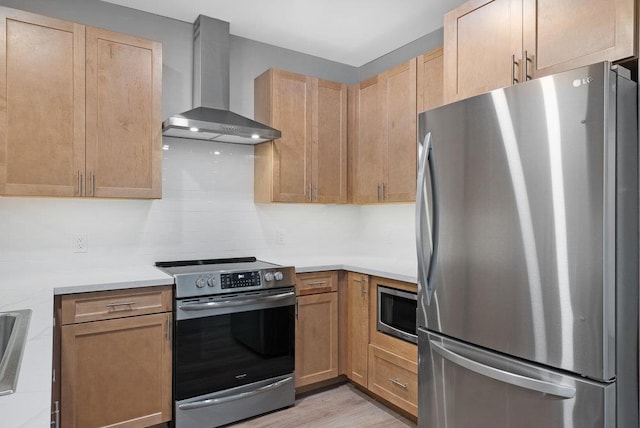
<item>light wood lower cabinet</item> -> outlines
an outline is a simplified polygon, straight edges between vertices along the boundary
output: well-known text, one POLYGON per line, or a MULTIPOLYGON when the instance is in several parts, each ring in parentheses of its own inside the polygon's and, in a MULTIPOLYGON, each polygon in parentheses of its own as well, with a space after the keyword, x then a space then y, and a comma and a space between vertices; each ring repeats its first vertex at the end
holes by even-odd
POLYGON ((369 370, 368 389, 374 393, 413 415, 417 416, 418 381, 417 374, 417 363, 374 345, 369 345, 369 370))
POLYGON ((367 275, 349 272, 348 277, 348 302, 347 325, 348 348, 347 377, 355 383, 367 387, 367 374, 368 360, 367 356, 369 339, 369 280, 367 275))
POLYGON ((296 280, 296 292, 297 296, 296 309, 295 360, 295 386, 300 387, 338 377, 339 361, 338 310, 338 271, 313 272, 312 273, 298 274, 296 280))
MULTIPOLYGON (((61 427, 95 427, 100 426, 123 427, 145 427, 170 421, 172 417, 172 342, 171 337, 172 315, 164 305, 157 306, 156 313, 136 316, 131 316, 140 298, 143 312, 154 306, 147 290, 128 293, 124 291, 112 293, 87 293, 62 296, 61 314, 71 314, 70 322, 93 308, 95 313, 107 308, 107 313, 95 317, 96 321, 64 324, 60 327, 61 345, 61 395, 61 427), (120 318, 112 318, 117 313, 120 318)), ((171 288, 164 288, 155 290, 159 300, 168 301, 170 310, 171 288)))
POLYGON ((338 376, 338 292, 328 292, 297 297, 296 336, 295 375, 295 386, 299 387, 334 378, 338 376))

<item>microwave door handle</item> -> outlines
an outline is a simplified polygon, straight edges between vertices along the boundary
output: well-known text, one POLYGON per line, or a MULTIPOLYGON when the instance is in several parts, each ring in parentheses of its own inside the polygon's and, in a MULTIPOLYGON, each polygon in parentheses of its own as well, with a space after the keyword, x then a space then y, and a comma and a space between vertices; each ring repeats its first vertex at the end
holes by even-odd
POLYGON ((437 260, 439 235, 439 198, 435 160, 433 152, 432 139, 431 131, 426 134, 422 147, 422 152, 420 158, 416 197, 416 240, 418 259, 418 285, 425 288, 427 303, 429 305, 434 291, 435 264, 437 260), (425 264, 426 257, 423 239, 425 227, 422 212, 427 209, 425 205, 426 196, 425 187, 427 164, 428 162, 429 175, 431 180, 433 213, 432 218, 431 244, 432 248, 428 270, 425 264))
POLYGON ((413 341, 417 340, 417 335, 406 332, 390 325, 382 321, 380 321, 381 326, 385 329, 386 329, 388 333, 395 334, 396 336, 405 338, 413 341))
POLYGON ((239 306, 243 306, 261 303, 266 303, 275 302, 293 297, 296 294, 292 291, 288 292, 254 298, 232 298, 222 301, 214 301, 203 303, 186 303, 179 306, 178 309, 185 311, 198 311, 239 306))
POLYGON ((433 350, 444 358, 455 364, 465 368, 480 375, 523 388, 550 395, 556 396, 565 399, 570 399, 574 397, 576 392, 576 388, 571 386, 564 385, 536 379, 513 373, 483 364, 458 354, 449 350, 437 343, 430 341, 430 345, 433 350))
POLYGON ((254 390, 228 396, 203 400, 189 403, 185 403, 178 406, 179 410, 190 410, 213 406, 250 397, 262 393, 282 387, 284 385, 293 381, 293 377, 288 377, 275 382, 258 388, 254 390))

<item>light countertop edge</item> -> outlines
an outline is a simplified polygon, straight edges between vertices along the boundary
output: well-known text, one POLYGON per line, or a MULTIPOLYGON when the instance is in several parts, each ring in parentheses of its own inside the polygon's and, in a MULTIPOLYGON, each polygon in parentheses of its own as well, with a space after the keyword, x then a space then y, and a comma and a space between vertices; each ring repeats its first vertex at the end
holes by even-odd
POLYGON ((343 270, 374 276, 417 284, 417 277, 411 275, 392 272, 385 270, 377 269, 358 265, 342 264, 332 264, 334 265, 296 266, 296 273, 308 273, 335 270, 343 270))
POLYGON ((59 295, 81 293, 101 291, 108 291, 156 286, 173 285, 174 281, 172 277, 168 276, 165 278, 156 278, 144 280, 131 281, 113 282, 98 283, 86 285, 60 287, 56 287, 53 291, 54 295, 59 295))

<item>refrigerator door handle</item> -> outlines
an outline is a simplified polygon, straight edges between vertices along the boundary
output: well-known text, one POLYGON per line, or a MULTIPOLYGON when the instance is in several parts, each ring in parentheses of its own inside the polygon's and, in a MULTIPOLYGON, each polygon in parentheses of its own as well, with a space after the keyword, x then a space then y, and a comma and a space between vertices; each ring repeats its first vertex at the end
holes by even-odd
POLYGON ((574 397, 576 393, 576 387, 563 385, 531 378, 506 371, 483 364, 470 359, 453 352, 445 348, 441 345, 430 340, 429 342, 432 349, 441 356, 451 362, 483 376, 488 377, 506 383, 545 394, 556 396, 565 399, 570 399, 574 397))
POLYGON ((418 284, 426 290, 427 304, 429 305, 433 294, 435 290, 433 286, 435 273, 435 265, 437 260, 439 235, 439 199, 435 161, 433 151, 431 132, 428 132, 425 137, 423 145, 423 150, 420 157, 416 198, 416 216, 418 267, 418 284), (426 177, 427 162, 429 165, 429 175, 431 180, 433 212, 432 217, 432 250, 428 270, 424 264, 426 259, 423 239, 424 225, 422 213, 425 201, 425 193, 424 189, 426 177))

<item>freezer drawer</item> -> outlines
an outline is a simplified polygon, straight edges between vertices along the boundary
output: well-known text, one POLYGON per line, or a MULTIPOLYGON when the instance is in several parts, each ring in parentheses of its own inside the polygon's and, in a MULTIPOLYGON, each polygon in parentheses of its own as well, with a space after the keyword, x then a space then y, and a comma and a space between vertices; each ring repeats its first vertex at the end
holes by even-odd
POLYGON ((528 428, 558 428, 615 427, 615 383, 600 383, 537 366, 467 345, 423 330, 419 330, 419 415, 418 424, 420 428, 528 428))

